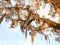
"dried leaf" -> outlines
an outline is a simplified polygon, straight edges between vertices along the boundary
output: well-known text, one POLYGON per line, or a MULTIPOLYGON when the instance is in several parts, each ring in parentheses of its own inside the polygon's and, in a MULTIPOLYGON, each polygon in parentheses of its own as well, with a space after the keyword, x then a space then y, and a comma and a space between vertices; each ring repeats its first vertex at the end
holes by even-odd
POLYGON ((35 35, 36 34, 32 34, 31 37, 32 43, 33 43, 35 35))
POLYGON ((1 18, 0 16, 0 25, 3 20, 5 16, 5 13, 4 16, 3 14, 1 18))
POLYGON ((45 38, 46 41, 48 37, 47 35, 44 36, 45 38))
POLYGON ((27 38, 27 29, 25 32, 25 38, 27 38))

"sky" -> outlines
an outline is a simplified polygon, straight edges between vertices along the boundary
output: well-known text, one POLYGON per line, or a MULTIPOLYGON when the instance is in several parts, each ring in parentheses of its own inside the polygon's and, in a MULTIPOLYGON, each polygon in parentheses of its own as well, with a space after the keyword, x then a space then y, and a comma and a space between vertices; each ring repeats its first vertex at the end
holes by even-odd
MULTIPOLYGON (((4 19, 2 23, 0 25, 0 45, 32 45, 31 38, 31 37, 28 33, 27 39, 25 39, 24 33, 21 32, 19 26, 13 29, 9 28, 10 24, 10 22, 6 22, 5 19, 4 19)), ((60 45, 60 43, 56 41, 54 41, 54 35, 50 36, 50 42, 45 40, 43 35, 37 33, 37 34, 34 41, 34 45, 60 45)), ((37 10, 37 13, 42 15, 39 15, 42 17, 44 14, 46 18, 49 18, 54 21, 57 22, 58 18, 57 17, 55 18, 50 17, 52 16, 48 16, 48 11, 50 7, 49 4, 46 4, 46 7, 43 9, 42 10, 43 4, 40 8, 40 10, 37 10), (44 10, 45 10, 45 11, 44 12, 44 10), (56 20, 55 21, 55 19, 56 19, 56 20)), ((11 0, 14 7, 15 3, 14 5, 13 0, 11 0)), ((27 0, 26 0, 26 4, 27 4, 27 0)))

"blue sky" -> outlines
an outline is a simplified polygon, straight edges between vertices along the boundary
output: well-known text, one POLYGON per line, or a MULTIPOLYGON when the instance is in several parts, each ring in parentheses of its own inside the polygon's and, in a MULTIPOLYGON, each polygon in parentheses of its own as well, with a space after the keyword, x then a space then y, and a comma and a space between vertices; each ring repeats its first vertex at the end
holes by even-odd
MULTIPOLYGON (((31 42, 31 36, 30 38, 29 33, 27 39, 25 39, 24 34, 20 32, 21 31, 17 28, 19 27, 15 28, 16 31, 13 30, 15 29, 9 29, 8 24, 8 22, 7 24, 4 20, 0 26, 0 45, 32 45, 31 42)), ((52 39, 54 39, 51 35, 51 38, 50 43, 44 39, 42 35, 38 34, 37 34, 34 41, 34 45, 60 45, 60 43, 57 42, 52 39)))
MULTIPOLYGON (((5 20, 5 18, 2 23, 0 25, 0 45, 32 45, 31 40, 31 38, 28 33, 27 39, 25 39, 24 34, 20 31, 19 26, 13 29, 10 29, 9 26, 9 21, 8 24, 5 20)), ((54 36, 52 36, 54 35, 50 36, 50 43, 44 39, 44 36, 37 33, 37 34, 34 41, 34 45, 60 45, 60 43, 55 41, 54 40, 54 36)), ((40 6, 41 10, 37 10, 38 15, 39 14, 43 14, 41 16, 45 14, 45 17, 47 17, 47 15, 46 11, 47 13, 49 9, 49 5, 44 9, 43 10, 40 6), (44 10, 45 10, 45 11, 44 12, 44 10)), ((48 19, 49 17, 52 21, 53 20, 55 19, 51 19, 50 17, 52 16, 48 16, 48 19)), ((56 19, 55 21, 57 21, 56 19)), ((13 1, 14 0, 12 0, 12 1, 13 1)), ((28 0, 26 0, 26 1, 27 1, 28 0)), ((27 2, 26 3, 27 5, 27 2)), ((14 3, 13 4, 14 6, 14 3)))

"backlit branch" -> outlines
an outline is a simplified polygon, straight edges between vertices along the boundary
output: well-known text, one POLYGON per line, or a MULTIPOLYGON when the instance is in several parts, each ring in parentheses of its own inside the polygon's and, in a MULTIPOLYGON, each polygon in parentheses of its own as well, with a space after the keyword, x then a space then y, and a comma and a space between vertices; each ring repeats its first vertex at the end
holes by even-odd
MULTIPOLYGON (((10 28, 13 28, 16 27, 19 24, 22 32, 25 33, 25 38, 27 37, 27 31, 29 31, 30 34, 32 39, 32 42, 34 41, 34 38, 36 34, 36 32, 39 33, 43 34, 45 36, 45 38, 47 40, 47 36, 44 33, 46 28, 46 29, 50 27, 50 28, 53 28, 52 32, 54 33, 54 32, 57 33, 59 31, 60 34, 60 23, 57 23, 57 22, 51 21, 50 19, 45 19, 45 18, 42 18, 39 16, 40 14, 36 13, 35 10, 39 10, 39 7, 41 5, 41 0, 30 0, 31 1, 30 4, 27 5, 25 5, 25 2, 23 0, 20 1, 18 0, 16 0, 16 5, 15 6, 12 6, 10 5, 10 6, 5 6, 5 5, 3 5, 4 4, 6 3, 4 2, 5 0, 4 1, 3 0, 1 5, 3 5, 2 7, 0 7, 0 25, 3 20, 5 18, 6 20, 8 20, 8 21, 11 20, 12 23, 11 23, 11 27, 10 28), (36 24, 38 26, 36 27, 31 24, 34 20, 36 24), (31 4, 32 1, 34 4, 31 4), (16 18, 13 17, 15 16, 16 18), (41 24, 41 23, 43 23, 41 24), (22 1, 22 2, 21 1, 22 1), (54 29, 55 29, 55 30, 54 29)), ((57 10, 60 10, 59 5, 57 4, 58 6, 56 6, 56 4, 57 2, 56 1, 55 2, 51 0, 45 0, 46 3, 48 2, 49 4, 52 4, 53 6, 52 8, 54 7, 54 8, 57 11, 57 10)), ((51 12, 49 13, 49 16, 50 14, 53 14, 50 16, 55 15, 55 12, 54 13, 51 12)), ((10 1, 6 0, 7 1, 10 2, 10 1)), ((58 11, 59 13, 60 11, 58 11)), ((51 10, 52 11, 52 10, 51 10)), ((60 15, 59 16, 60 16, 60 15)))

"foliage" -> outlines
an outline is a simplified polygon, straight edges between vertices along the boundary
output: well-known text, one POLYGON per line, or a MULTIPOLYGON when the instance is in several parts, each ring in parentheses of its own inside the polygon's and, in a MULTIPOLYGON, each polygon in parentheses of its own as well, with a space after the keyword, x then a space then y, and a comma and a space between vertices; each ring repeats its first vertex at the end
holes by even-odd
MULTIPOLYGON (((25 5, 25 0, 13 0, 17 3, 15 4, 17 5, 13 6, 12 7, 11 0, 4 0, 0 1, 0 25, 1 23, 5 17, 6 21, 11 21, 12 23, 11 22, 11 27, 9 28, 14 28, 15 27, 19 24, 22 32, 25 33, 25 37, 27 37, 27 31, 29 31, 30 36, 31 34, 32 42, 34 41, 34 36, 35 38, 36 33, 43 34, 44 35, 46 40, 47 40, 48 36, 43 33, 47 30, 44 29, 50 28, 48 27, 52 28, 51 32, 54 34, 55 33, 57 33, 57 36, 60 32, 60 23, 55 22, 50 20, 51 19, 46 19, 43 17, 42 19, 39 15, 39 14, 34 11, 41 9, 38 7, 42 5, 42 0, 27 0, 29 3, 28 5, 25 5), (36 23, 37 27, 36 27, 30 24, 34 21, 36 21, 36 23), (42 25, 41 23, 42 21, 42 25), (15 17, 15 18, 14 19, 14 17, 15 17), (47 25, 46 26, 46 24, 47 24, 47 25)), ((48 4, 48 2, 51 6, 51 8, 48 15, 51 15, 53 18, 57 12, 58 14, 59 20, 60 18, 60 0, 43 0, 45 3, 46 4, 48 4), (53 12, 53 10, 54 10, 54 11, 53 12)), ((57 39, 58 41, 58 38, 57 39)))

